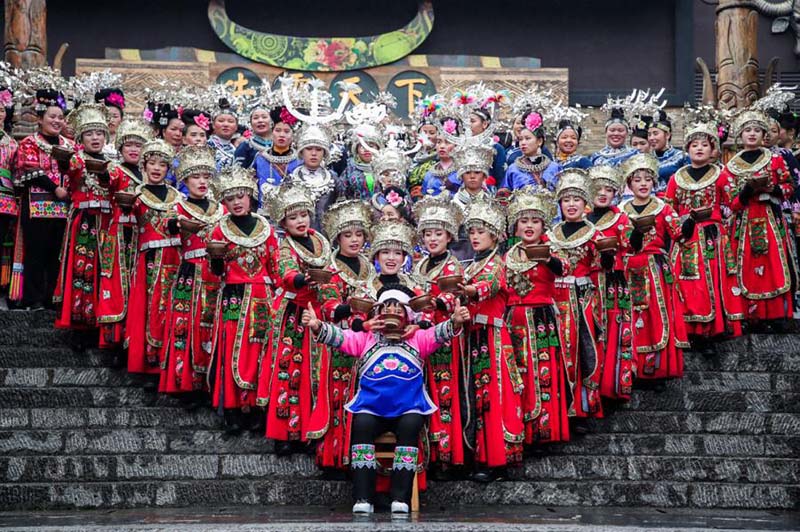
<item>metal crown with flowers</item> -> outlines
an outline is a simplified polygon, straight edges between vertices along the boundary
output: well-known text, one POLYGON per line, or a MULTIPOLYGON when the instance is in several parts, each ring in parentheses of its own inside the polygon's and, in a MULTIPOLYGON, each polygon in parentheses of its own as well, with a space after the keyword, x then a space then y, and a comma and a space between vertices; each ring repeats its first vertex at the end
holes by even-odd
POLYGON ((454 202, 438 197, 425 196, 415 204, 413 210, 417 223, 417 230, 420 235, 427 229, 442 229, 448 232, 453 238, 457 238, 459 228, 463 220, 463 214, 461 209, 454 202))
POLYGON ((232 196, 242 192, 254 197, 257 193, 257 182, 254 169, 248 168, 244 168, 238 165, 230 165, 223 168, 218 175, 215 188, 223 198, 232 196))
POLYGON ((475 171, 487 174, 492 165, 495 153, 494 148, 492 143, 487 143, 476 145, 466 144, 458 146, 452 151, 452 157, 455 163, 457 170, 457 174, 459 178, 466 172, 475 171))
POLYGON ((404 221, 388 221, 376 225, 373 234, 373 240, 370 250, 371 259, 375 257, 379 251, 387 249, 399 250, 410 256, 413 252, 413 247, 416 241, 415 229, 404 221))
POLYGON ((747 126, 754 125, 762 129, 766 132, 769 131, 769 118, 765 113, 759 110, 751 109, 744 109, 733 117, 732 126, 734 138, 738 139, 747 126))
POLYGON ((108 127, 108 113, 107 109, 104 105, 95 103, 83 103, 68 115, 68 122, 75 131, 76 139, 80 140, 81 135, 87 131, 96 130, 102 130, 107 136, 109 132, 108 127))
MULTIPOLYGON (((345 107, 350 99, 341 97, 338 107, 334 110, 330 108, 331 95, 324 87, 324 81, 317 79, 302 81, 302 85, 298 87, 298 80, 290 76, 284 76, 279 79, 284 104, 289 113, 305 124, 298 138, 297 145, 298 152, 309 146, 318 146, 330 153, 330 133, 324 129, 332 125, 343 116, 345 107), (308 112, 302 112, 296 106, 297 98, 292 98, 292 91, 300 89, 301 99, 308 108, 308 112)), ((341 81, 336 84, 346 93, 357 88, 353 84, 341 81)))
POLYGON ((144 144, 153 138, 153 130, 150 124, 142 118, 136 117, 131 118, 124 118, 120 123, 117 129, 115 140, 116 149, 120 150, 125 143, 129 141, 139 141, 144 144))
POLYGON ((623 188, 624 180, 622 174, 618 168, 608 165, 596 165, 587 170, 596 190, 597 189, 602 186, 608 186, 619 192, 623 188))
POLYGON ((216 175, 216 170, 215 151, 211 148, 205 145, 199 146, 189 145, 182 148, 177 157, 178 164, 177 165, 176 177, 180 182, 192 175, 204 173, 205 174, 216 175))
POLYGON ((371 163, 373 172, 378 176, 388 178, 391 183, 401 187, 405 187, 405 180, 411 163, 409 156, 417 152, 422 146, 422 140, 418 138, 416 143, 412 148, 407 148, 406 131, 402 126, 390 125, 384 129, 384 146, 378 150, 371 146, 360 137, 358 139, 362 146, 373 155, 371 163))
POLYGON ((474 227, 481 227, 486 229, 499 239, 505 238, 506 224, 506 216, 501 205, 493 199, 487 197, 479 196, 475 201, 471 202, 466 213, 464 223, 464 227, 468 230, 474 227))
POLYGON ((364 231, 368 238, 371 226, 370 222, 372 212, 367 203, 360 200, 341 200, 333 204, 325 213, 323 217, 322 225, 327 235, 333 242, 342 232, 350 230, 360 230, 364 231))
POLYGON ((655 156, 651 154, 640 153, 631 157, 624 162, 621 167, 623 176, 627 180, 631 178, 636 171, 644 170, 656 177, 658 176, 658 161, 655 156))
POLYGON ((315 211, 315 203, 311 191, 303 184, 289 180, 282 182, 277 191, 271 198, 269 206, 269 213, 272 220, 279 222, 291 213, 299 211, 308 211, 312 219, 315 211))
POLYGON ((510 196, 507 211, 507 218, 509 227, 513 226, 523 215, 529 215, 542 220, 548 228, 556 214, 556 205, 554 196, 549 190, 537 188, 529 185, 514 191, 510 196))
POLYGON ((719 134, 717 125, 712 123, 704 122, 696 122, 698 123, 691 124, 687 127, 684 133, 684 145, 687 146, 694 140, 704 138, 708 138, 712 144, 716 144, 719 140, 719 134))
POLYGON ((797 86, 784 86, 779 83, 776 83, 768 88, 765 95, 754 102, 751 107, 764 112, 768 112, 772 110, 780 112, 786 111, 791 103, 797 98, 796 94, 797 86))
POLYGON ((563 171, 558 174, 558 184, 556 190, 556 196, 559 201, 566 196, 576 196, 582 199, 588 204, 593 200, 594 194, 594 187, 591 179, 589 175, 585 170, 577 168, 571 168, 563 171))
POLYGON ((169 163, 171 162, 174 156, 174 151, 171 145, 164 140, 159 138, 158 138, 147 141, 143 146, 140 161, 140 167, 143 167, 147 160, 151 157, 155 156, 165 160, 169 163))
POLYGON ((379 147, 383 146, 383 139, 379 128, 381 123, 388 117, 387 106, 381 103, 368 102, 361 102, 343 114, 347 122, 351 127, 348 133, 352 146, 353 153, 355 153, 356 148, 359 144, 359 139, 371 145, 379 147))
MULTIPOLYGON (((114 87, 120 87, 123 83, 123 77, 121 74, 105 69, 103 70, 90 72, 77 75, 70 79, 70 83, 72 91, 77 101, 82 102, 90 102, 95 100, 95 94, 103 89, 114 87)), ((112 99, 124 107, 124 98, 116 93, 112 99)))
POLYGON ((458 146, 475 146, 493 143, 494 130, 490 126, 478 134, 473 134, 469 125, 469 116, 477 110, 482 110, 493 120, 500 108, 512 105, 508 90, 494 91, 488 88, 481 82, 464 90, 456 90, 442 111, 442 115, 456 117, 461 124, 463 133, 458 136, 452 127, 447 127, 447 123, 438 125, 440 135, 449 142, 458 146))

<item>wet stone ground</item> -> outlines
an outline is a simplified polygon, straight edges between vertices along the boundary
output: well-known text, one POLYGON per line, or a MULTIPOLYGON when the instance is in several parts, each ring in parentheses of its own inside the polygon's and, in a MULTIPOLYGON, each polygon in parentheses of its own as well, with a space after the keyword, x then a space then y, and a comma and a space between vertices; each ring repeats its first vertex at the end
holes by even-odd
POLYGON ((453 511, 423 507, 421 513, 406 519, 392 519, 385 509, 368 518, 354 518, 346 507, 282 507, 264 508, 242 507, 212 509, 208 508, 114 510, 98 511, 44 512, 0 512, 0 531, 74 532, 79 531, 170 531, 226 532, 231 531, 371 531, 475 532, 484 530, 499 531, 579 532, 627 532, 650 531, 664 532, 705 531, 800 531, 800 512, 677 509, 665 510, 647 508, 589 508, 512 506, 463 508, 453 511))

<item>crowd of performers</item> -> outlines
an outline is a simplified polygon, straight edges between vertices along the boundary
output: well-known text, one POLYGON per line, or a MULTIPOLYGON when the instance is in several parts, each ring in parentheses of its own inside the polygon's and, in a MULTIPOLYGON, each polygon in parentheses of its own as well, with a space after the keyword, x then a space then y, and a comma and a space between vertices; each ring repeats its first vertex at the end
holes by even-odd
MULTIPOLYGON (((326 90, 285 82, 284 89, 254 102, 241 117, 230 106, 188 110, 166 101, 151 101, 142 116, 129 116, 120 89, 106 89, 68 112, 64 94, 47 87, 32 91, 39 131, 17 142, 5 133, 0 144, 0 218, 5 241, 2 281, 17 308, 57 308, 56 326, 99 341, 101 347, 126 351, 129 372, 148 375, 160 392, 182 397, 189 407, 209 400, 231 434, 251 429, 274 441, 277 455, 314 451, 319 466, 331 474, 349 469, 354 482, 354 512, 370 512, 380 465, 375 458, 375 437, 390 430, 398 439, 391 471, 392 512, 407 513, 413 476, 427 466, 439 477, 465 474, 480 483, 498 479, 528 451, 566 440, 631 396, 633 387, 683 376, 685 348, 707 353, 713 341, 767 328, 780 331, 793 316, 797 265, 794 210, 799 168, 791 149, 796 119, 786 110, 787 94, 777 91, 721 124, 709 110, 698 109, 684 133, 683 151, 671 145, 671 121, 657 104, 650 117, 642 111, 655 102, 636 96, 610 102, 605 130, 608 145, 590 156, 580 155, 580 113, 532 94, 516 107, 512 144, 505 146, 494 137, 496 114, 506 97, 478 86, 420 102, 416 123, 405 127, 388 117, 385 104, 362 104, 348 112, 332 107, 326 90), (333 142, 334 121, 346 118, 350 134, 345 144, 333 142), (729 131, 737 152, 723 164, 721 145, 729 131), (240 119, 248 120, 248 134, 236 139, 240 119)), ((0 96, 11 103, 9 87, 0 96)))

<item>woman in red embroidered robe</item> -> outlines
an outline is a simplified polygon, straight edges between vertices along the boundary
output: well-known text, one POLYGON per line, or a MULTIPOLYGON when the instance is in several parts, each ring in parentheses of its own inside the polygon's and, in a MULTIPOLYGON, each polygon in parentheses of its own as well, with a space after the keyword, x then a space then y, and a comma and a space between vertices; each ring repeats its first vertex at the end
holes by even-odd
POLYGON ((0 130, 0 289, 5 294, 11 282, 14 251, 14 245, 19 205, 15 196, 13 181, 18 145, 10 134, 11 120, 14 107, 12 91, 7 87, 0 87, 0 125, 4 126, 0 130))
POLYGON ((94 329, 97 325, 97 309, 98 305, 101 246, 101 237, 107 230, 111 217, 111 205, 108 189, 109 175, 106 167, 98 171, 88 170, 85 161, 93 160, 106 161, 102 151, 108 138, 107 112, 105 106, 98 104, 83 104, 70 114, 70 120, 81 145, 71 161, 69 189, 72 202, 61 254, 61 265, 58 285, 53 301, 62 302, 61 311, 54 324, 58 328, 84 330, 94 329))
POLYGON ((38 132, 20 141, 17 151, 15 185, 22 190, 21 207, 15 245, 14 271, 12 275, 12 300, 21 302, 20 306, 40 309, 51 305, 59 270, 59 255, 69 208, 68 176, 69 160, 56 160, 51 155, 52 149, 57 146, 74 152, 74 142, 60 135, 65 126, 64 115, 66 104, 63 94, 50 89, 36 90, 35 110, 39 118, 38 132))
POLYGON ((667 245, 670 240, 679 245, 695 231, 695 221, 688 217, 682 224, 672 207, 651 194, 658 175, 658 166, 656 158, 649 154, 638 154, 623 163, 623 173, 634 197, 622 204, 622 209, 632 221, 633 227, 630 233, 625 268, 631 296, 633 348, 637 358, 637 379, 659 379, 681 377, 683 373, 683 349, 688 347, 684 322, 682 300, 675 286, 668 255, 667 245))
POLYGON ((508 296, 504 263, 497 249, 498 240, 505 238, 505 216, 497 204, 487 201, 476 201, 471 204, 464 223, 475 254, 474 262, 467 267, 460 288, 468 302, 468 309, 473 319, 467 330, 463 361, 464 393, 468 407, 462 415, 466 444, 474 454, 475 471, 472 477, 477 482, 489 482, 501 478, 507 465, 521 462, 525 431, 521 412, 523 383, 517 368, 513 345, 503 317, 506 310, 508 296))
POLYGON ((172 148, 164 140, 158 139, 148 142, 143 148, 142 159, 146 183, 137 187, 138 197, 132 211, 138 223, 138 251, 131 280, 128 316, 126 326, 126 338, 128 345, 128 371, 135 373, 158 374, 160 370, 160 357, 167 334, 166 327, 167 306, 169 295, 180 261, 180 239, 178 232, 176 205, 181 193, 164 182, 173 156, 172 148))
POLYGON ((600 267, 594 268, 591 275, 593 283, 598 290, 605 344, 604 360, 600 391, 602 397, 610 399, 626 401, 630 399, 635 371, 635 358, 632 351, 631 312, 628 284, 625 279, 623 259, 630 222, 627 215, 611 203, 623 189, 622 176, 616 167, 601 165, 589 169, 595 192, 593 211, 586 217, 595 227, 599 239, 616 239, 616 243, 612 248, 614 259, 612 268, 608 271, 600 267))
POLYGON ((180 199, 176 207, 180 228, 182 261, 168 301, 167 327, 168 338, 164 345, 159 391, 167 393, 185 393, 188 401, 199 400, 205 384, 208 366, 214 344, 213 331, 217 299, 220 285, 220 278, 211 272, 208 264, 205 241, 223 214, 221 205, 208 196, 210 182, 216 172, 213 150, 204 146, 185 146, 178 155, 177 180, 186 186, 188 197, 180 199))
POLYGON ((713 354, 713 349, 709 340, 720 335, 738 336, 742 334, 743 306, 740 287, 736 278, 736 266, 727 230, 722 220, 721 205, 726 195, 724 188, 727 182, 720 177, 720 169, 711 163, 711 158, 718 139, 715 126, 708 124, 695 124, 685 134, 687 151, 692 163, 679 169, 672 177, 666 189, 665 201, 671 205, 681 219, 690 217, 696 221, 696 231, 673 251, 674 270, 677 286, 683 301, 683 318, 694 349, 713 354))
POLYGON ((556 277, 563 273, 564 265, 560 258, 550 252, 541 258, 530 259, 525 251, 528 246, 549 246, 549 240, 545 232, 555 214, 555 202, 552 195, 543 191, 536 192, 533 187, 522 187, 511 194, 508 211, 508 222, 519 242, 508 251, 505 258, 507 281, 509 289, 507 322, 510 328, 518 368, 523 380, 522 413, 525 429, 525 443, 530 444, 569 441, 568 403, 571 392, 567 384, 565 362, 559 337, 559 328, 554 297, 556 277))
POLYGON ((119 191, 127 195, 135 194, 136 188, 143 183, 140 158, 144 144, 153 138, 152 127, 141 118, 123 120, 118 127, 115 141, 115 145, 122 159, 121 163, 111 163, 109 170, 109 181, 108 188, 111 195, 112 214, 107 232, 101 236, 101 267, 99 285, 99 297, 97 316, 100 327, 100 348, 119 348, 124 346, 125 334, 125 320, 128 310, 129 286, 137 250, 138 228, 135 217, 131 211, 132 203, 121 204, 116 195, 119 191))
POLYGON ((276 441, 276 454, 285 455, 300 450, 302 444, 308 441, 307 435, 311 413, 317 397, 321 361, 329 356, 325 347, 313 341, 313 334, 301 325, 302 312, 310 302, 318 314, 322 314, 321 303, 335 296, 329 293, 332 285, 318 285, 311 276, 309 269, 326 269, 331 259, 330 245, 324 236, 311 228, 314 206, 311 194, 303 185, 289 181, 281 185, 272 204, 271 216, 287 233, 280 245, 279 260, 279 274, 281 289, 273 306, 274 319, 270 333, 267 355, 261 364, 257 398, 259 406, 267 406, 267 437, 276 441))
MULTIPOLYGON (((457 258, 448 250, 448 246, 457 240, 463 215, 461 209, 456 203, 437 197, 426 196, 415 205, 414 211, 417 222, 417 231, 428 255, 415 265, 414 277, 424 283, 422 292, 429 294, 434 298, 435 307, 432 311, 431 323, 439 323, 447 319, 452 314, 456 299, 453 293, 442 292, 437 283, 437 278, 463 274, 463 269, 457 258)), ((429 433, 431 443, 430 463, 438 464, 437 475, 440 479, 447 476, 448 466, 464 464, 463 428, 461 422, 461 385, 459 378, 462 347, 460 340, 456 339, 441 346, 429 357, 426 372, 428 391, 433 403, 439 408, 429 418, 429 433)), ((460 167, 458 173, 463 173, 460 167)))
MULTIPOLYGON (((324 319, 337 325, 344 330, 356 328, 361 331, 363 322, 369 318, 368 313, 352 307, 350 303, 350 297, 364 299, 368 297, 368 284, 375 275, 375 268, 362 253, 369 238, 371 210, 365 202, 358 200, 347 200, 335 203, 325 214, 323 224, 326 233, 338 247, 326 269, 334 273, 330 283, 335 288, 324 290, 325 294, 338 296, 326 299, 323 305, 324 319)), ((307 433, 308 440, 317 440, 316 452, 318 465, 323 468, 344 470, 350 465, 350 435, 351 415, 344 407, 353 395, 357 373, 354 359, 335 349, 330 349, 330 356, 321 360, 319 390, 307 433)))
POLYGON ((211 236, 212 244, 223 243, 224 252, 210 248, 213 254, 210 263, 213 274, 222 276, 223 285, 216 312, 215 329, 216 348, 211 350, 213 358, 209 375, 213 408, 223 411, 227 432, 234 435, 246 427, 254 430, 263 429, 263 412, 256 408, 256 394, 260 365, 266 351, 271 322, 270 316, 274 287, 278 278, 278 245, 274 230, 265 218, 251 212, 257 197, 257 188, 253 171, 234 165, 225 168, 220 177, 222 200, 229 213, 222 217, 211 236))
MULTIPOLYGON (((564 221, 556 225, 548 234, 551 244, 565 265, 563 275, 556 279, 556 300, 559 310, 561 330, 567 376, 572 392, 572 402, 569 409, 570 416, 579 418, 604 417, 600 397, 600 384, 605 356, 602 332, 599 296, 590 274, 597 268, 600 255, 596 249, 595 242, 598 234, 594 226, 586 218, 586 208, 593 196, 591 180, 586 171, 579 169, 567 169, 559 174, 557 197, 564 221)), ((574 429, 583 430, 585 426, 580 422, 574 429)), ((610 266, 613 266, 613 251, 610 255, 610 266)))
POLYGON ((736 118, 733 125, 735 138, 740 139, 743 149, 727 162, 720 176, 726 194, 725 201, 734 214, 730 233, 732 240, 739 285, 744 300, 746 319, 759 326, 766 320, 785 320, 793 315, 792 285, 796 285, 796 274, 790 254, 791 246, 789 241, 791 235, 782 216, 781 203, 792 195, 793 185, 783 157, 763 147, 764 136, 768 128, 767 119, 760 111, 745 111, 736 118))

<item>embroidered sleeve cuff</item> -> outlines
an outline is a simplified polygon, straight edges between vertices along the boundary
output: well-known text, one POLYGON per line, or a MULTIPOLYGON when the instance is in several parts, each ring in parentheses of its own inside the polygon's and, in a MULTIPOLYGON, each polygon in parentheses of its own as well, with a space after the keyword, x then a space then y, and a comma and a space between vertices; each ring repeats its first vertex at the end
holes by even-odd
POLYGON ((440 344, 443 344, 449 341, 457 335, 454 329, 452 320, 449 319, 437 324, 435 327, 435 341, 440 344))
POLYGON ((321 328, 317 334, 316 341, 335 348, 340 347, 344 341, 344 334, 340 328, 324 321, 321 328))

